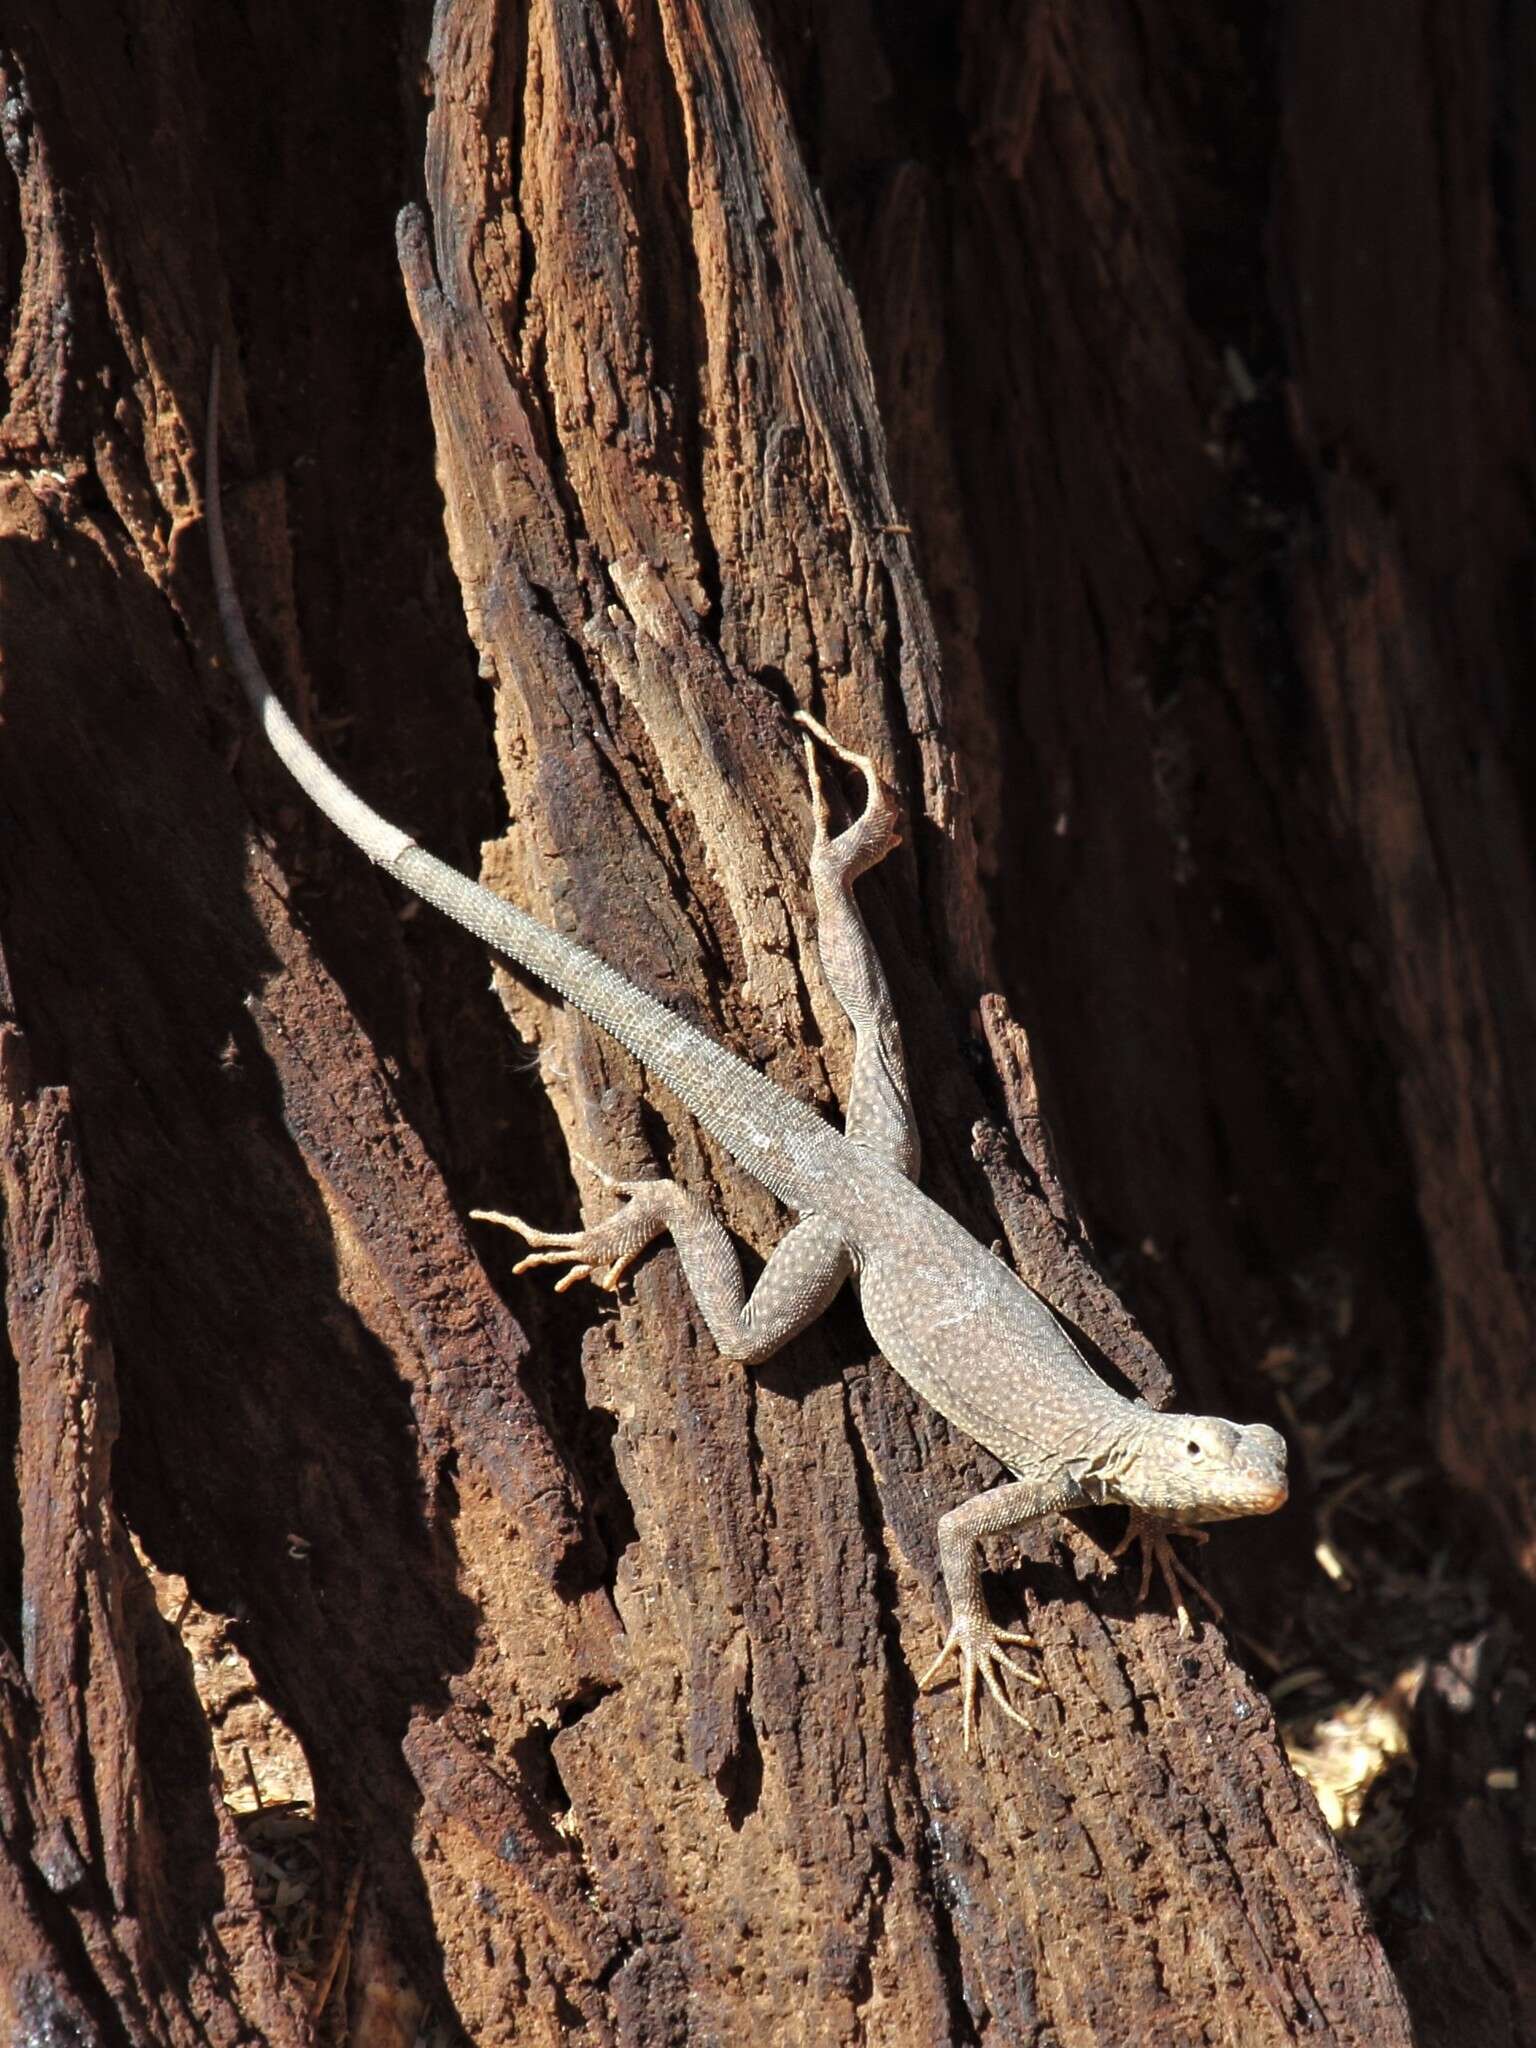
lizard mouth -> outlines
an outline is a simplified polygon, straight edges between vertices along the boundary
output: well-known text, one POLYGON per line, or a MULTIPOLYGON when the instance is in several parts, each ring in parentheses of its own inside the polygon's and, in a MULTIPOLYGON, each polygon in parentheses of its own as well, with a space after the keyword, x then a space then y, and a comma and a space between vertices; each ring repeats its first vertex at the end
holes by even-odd
POLYGON ((1286 1445, 1279 1433, 1265 1425, 1250 1425, 1244 1432, 1244 1441, 1239 1461, 1240 1478, 1233 1512, 1244 1515, 1273 1513, 1285 1505, 1289 1494, 1286 1445))
POLYGON ((1278 1467, 1267 1459, 1260 1463, 1247 1464, 1234 1471, 1220 1501, 1204 1504, 1187 1517, 1192 1522, 1220 1521, 1274 1513, 1286 1504, 1289 1494, 1288 1478, 1282 1462, 1278 1467))
POLYGON ((1286 1445, 1278 1433, 1265 1425, 1251 1425, 1241 1431, 1238 1443, 1232 1446, 1225 1471, 1212 1475, 1200 1498, 1175 1509, 1172 1520, 1192 1525, 1271 1514, 1283 1507, 1289 1498, 1286 1445))
POLYGON ((1164 1512, 1164 1519, 1175 1525, 1195 1527, 1205 1524, 1274 1513, 1287 1503, 1289 1489, 1285 1478, 1271 1473, 1245 1475, 1245 1481, 1232 1486, 1220 1500, 1209 1500, 1193 1506, 1164 1512))
POLYGON ((1273 1513, 1285 1505, 1290 1494, 1283 1449, 1277 1460, 1266 1459, 1250 1467, 1246 1475, 1245 1499, 1240 1512, 1260 1515, 1273 1513))

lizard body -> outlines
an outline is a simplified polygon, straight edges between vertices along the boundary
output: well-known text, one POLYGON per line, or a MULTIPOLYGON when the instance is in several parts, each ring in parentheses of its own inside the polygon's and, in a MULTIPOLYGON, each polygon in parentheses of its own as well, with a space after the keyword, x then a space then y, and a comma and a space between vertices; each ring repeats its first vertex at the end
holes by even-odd
POLYGON ((979 1681, 1015 1720, 1000 1671, 1039 1684, 1008 1652, 1032 1639, 992 1622, 982 1593, 978 1539, 1049 1513, 1109 1500, 1132 1509, 1131 1532, 1146 1542, 1143 1592, 1155 1559, 1188 1627, 1167 1529, 1276 1509, 1286 1498, 1285 1443, 1272 1428, 1161 1412, 1118 1394, 1091 1368, 1047 1304, 916 1185, 917 1141, 897 1025, 883 971, 853 899, 852 882, 897 843, 895 806, 868 759, 846 751, 803 711, 815 826, 811 865, 823 970, 855 1029, 855 1059, 844 1133, 588 951, 429 854, 363 802, 322 760, 285 713, 260 666, 234 588, 220 510, 217 359, 209 393, 206 507, 216 597, 233 666, 272 745, 313 800, 360 849, 403 884, 553 988, 626 1047, 668 1087, 743 1168, 797 1215, 748 1298, 734 1244, 706 1203, 671 1181, 603 1182, 626 1199, 615 1215, 586 1230, 556 1234, 492 1212, 473 1212, 518 1231, 531 1249, 518 1266, 565 1263, 560 1288, 586 1276, 610 1287, 657 1236, 670 1233, 708 1326, 723 1354, 750 1363, 766 1358, 812 1321, 850 1278, 878 1349, 917 1393, 1009 1467, 1014 1481, 976 1496, 940 1518, 938 1542, 953 1624, 924 1686, 956 1659, 969 1745, 979 1681), (863 814, 834 839, 816 764, 818 744, 861 772, 867 791, 863 814))

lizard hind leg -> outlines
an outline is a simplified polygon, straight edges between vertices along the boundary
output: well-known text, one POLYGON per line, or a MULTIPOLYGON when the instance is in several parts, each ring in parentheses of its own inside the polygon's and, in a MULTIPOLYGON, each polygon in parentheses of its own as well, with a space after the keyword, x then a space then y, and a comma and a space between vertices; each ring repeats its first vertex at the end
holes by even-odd
POLYGON ((841 1233, 828 1218, 807 1214, 782 1237, 748 1296, 735 1243, 708 1203, 669 1178, 619 1182, 594 1166, 592 1170, 606 1188, 624 1198, 616 1213, 585 1229, 569 1232, 543 1231, 514 1216, 476 1209, 471 1216, 514 1230, 530 1248, 513 1269, 518 1274, 539 1266, 565 1264, 555 1290, 563 1291, 583 1278, 615 1291, 625 1272, 659 1236, 671 1236, 690 1288, 720 1353, 748 1365, 768 1358, 818 1316, 850 1274, 849 1253, 841 1233))
POLYGON ((811 787, 815 828, 813 865, 822 864, 836 880, 846 886, 873 867, 900 844, 899 810, 891 793, 882 781, 872 758, 843 747, 811 713, 799 709, 792 715, 804 732, 808 780, 811 787), (830 832, 830 816, 816 751, 819 746, 859 774, 866 785, 865 805, 857 818, 835 838, 830 832))
POLYGON ((847 1137, 879 1155, 909 1178, 916 1178, 920 1161, 917 1128, 906 1075, 900 1030, 885 973, 852 893, 852 884, 900 843, 899 810, 870 757, 843 748, 809 712, 794 714, 804 733, 815 826, 809 868, 816 901, 818 949, 828 984, 855 1029, 855 1053, 845 1121, 847 1137), (867 794, 862 811, 846 829, 833 836, 817 751, 820 746, 862 776, 867 794))
POLYGON ((584 1278, 615 1293, 625 1273, 657 1237, 667 1232, 673 1201, 683 1193, 674 1183, 661 1181, 621 1182, 602 1175, 605 1186, 625 1197, 624 1206, 597 1225, 570 1232, 545 1231, 510 1213, 477 1209, 469 1212, 473 1219, 494 1223, 520 1235, 529 1249, 512 1269, 518 1277, 532 1268, 564 1264, 566 1269, 555 1283, 555 1292, 563 1292, 584 1278))

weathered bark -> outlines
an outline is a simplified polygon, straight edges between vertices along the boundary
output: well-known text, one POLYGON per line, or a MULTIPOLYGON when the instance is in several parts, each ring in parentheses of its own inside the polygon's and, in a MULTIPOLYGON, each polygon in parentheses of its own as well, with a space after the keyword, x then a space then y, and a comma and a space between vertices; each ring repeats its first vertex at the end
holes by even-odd
MULTIPOLYGON (((75 2, 20 10, 8 49, 6 500, 0 517, 6 1261, 15 1495, 0 1523, 0 2010, 13 2032, 156 2041, 308 2038, 307 2006, 364 2040, 473 2039, 1393 2043, 1408 2022, 1354 1880, 1219 1631, 1190 1644, 1104 1565, 1100 1530, 1043 1534, 997 1590, 1029 1614, 1054 1691, 962 1756, 955 1700, 912 1687, 940 1635, 934 1518, 994 1471, 895 1382, 847 1309, 753 1376, 716 1358, 669 1252, 649 1259, 617 1312, 512 1276, 510 1246, 464 1236, 476 1203, 569 1216, 568 1150, 625 1173, 667 1160, 762 1251, 781 1219, 628 1059, 530 987, 488 975, 477 947, 400 903, 305 810, 251 738, 220 661, 196 510, 208 346, 225 341, 232 539, 247 606, 279 683, 349 779, 424 842, 575 933, 834 1114, 849 1050, 810 943, 804 780, 784 709, 806 701, 883 760, 908 804, 908 845, 865 887, 920 1075, 928 1183, 1059 1303, 1114 1368, 1162 1399, 1171 1382, 1129 1309, 1165 1339, 1182 1396, 1251 1416, 1269 1400, 1254 1367, 1337 1269, 1351 1292, 1356 1367, 1388 1406, 1434 1367, 1446 1468, 1468 1480, 1490 1454, 1468 1387, 1519 1430, 1520 1294, 1501 1244, 1529 1166, 1512 1065, 1531 991, 1514 781, 1452 678, 1471 659, 1510 675, 1518 628, 1479 602, 1530 542, 1494 455, 1519 414, 1511 289, 1488 242, 1470 386, 1489 408, 1455 472, 1486 518, 1476 546, 1436 517, 1400 410, 1338 371, 1353 332, 1336 186, 1365 213, 1343 108, 1383 23, 1296 7, 1273 55, 1221 39, 1214 6, 1125 21, 1107 9, 837 10, 819 31, 724 0, 438 7, 421 103, 422 11, 262 9, 247 27, 75 2), (309 1993, 284 1971, 213 1768, 189 1659, 152 1607, 144 1554, 220 1615, 309 1759, 327 1897, 309 1993), (1097 1272, 1040 1132, 1031 1046, 1075 1201, 1120 1263, 1124 1307, 1097 1272), (1190 286, 1193 242, 1231 250, 1261 227, 1273 242, 1213 304, 1190 286), (1233 190, 1192 155, 1207 118, 1244 135, 1233 190), (1458 762, 1479 744, 1487 816, 1456 814, 1458 762), (1390 1272, 1416 1249, 1411 1189, 1432 1263, 1408 1301, 1390 1272), (1236 405, 1221 383, 1227 340, 1262 383, 1236 405), (1398 1089, 1373 1076, 1388 1019, 1398 1089)), ((1499 1896, 1436 1954, 1498 1967, 1481 2039, 1516 2038, 1522 1987, 1499 1896)), ((1259 1539, 1212 1545, 1234 1616, 1264 1631, 1288 1596, 1259 1539)), ((1488 1805, 1425 1814, 1425 1896, 1448 1898, 1459 1844, 1510 1840, 1488 1805)), ((1428 56, 1402 102, 1475 144, 1483 108, 1428 56)), ((1482 1473, 1508 1560, 1521 1562, 1528 1500, 1482 1473)), ((1406 1934, 1433 2041, 1459 2038, 1406 1934)), ((1436 380, 1427 338, 1404 387, 1436 380)))

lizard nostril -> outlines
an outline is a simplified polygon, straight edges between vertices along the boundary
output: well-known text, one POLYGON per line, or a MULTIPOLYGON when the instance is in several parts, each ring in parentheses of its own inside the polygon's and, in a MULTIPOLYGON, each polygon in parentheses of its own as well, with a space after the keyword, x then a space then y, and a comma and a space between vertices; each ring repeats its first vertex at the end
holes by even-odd
POLYGON ((1286 1504, 1289 1490, 1287 1481, 1283 1469, 1271 1475, 1269 1484, 1261 1489, 1259 1506, 1255 1512, 1264 1513, 1274 1512, 1286 1504))
POLYGON ((1245 1429, 1245 1448, 1255 1468, 1261 1472, 1273 1474, 1277 1483, 1284 1489, 1288 1454, 1285 1439, 1271 1426, 1253 1423, 1245 1429))

